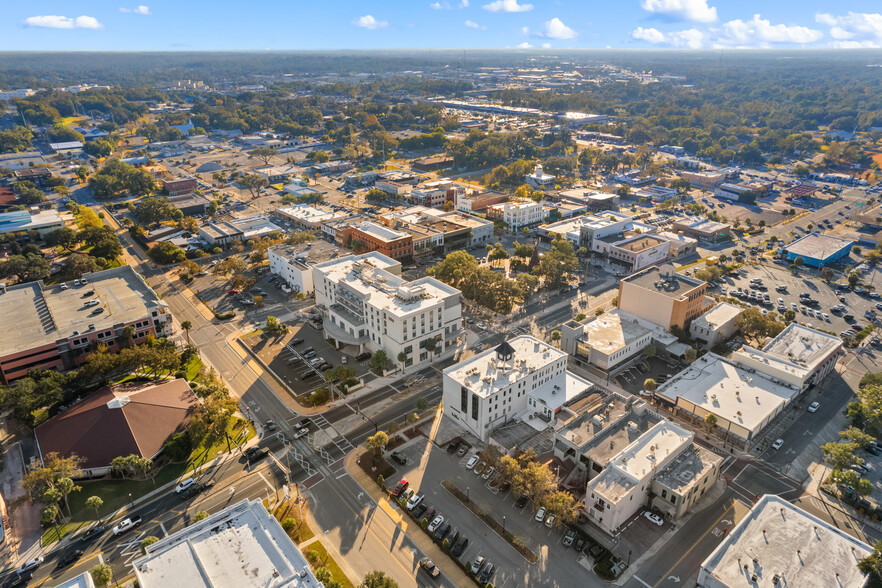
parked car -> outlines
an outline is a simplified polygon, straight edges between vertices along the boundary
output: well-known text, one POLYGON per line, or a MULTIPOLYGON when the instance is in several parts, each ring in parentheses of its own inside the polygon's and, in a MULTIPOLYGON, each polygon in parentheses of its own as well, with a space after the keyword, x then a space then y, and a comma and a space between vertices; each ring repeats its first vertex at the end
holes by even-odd
POLYGON ((780 449, 783 445, 784 444, 784 440, 780 438, 773 443, 772 443, 771 447, 776 450, 780 449))
POLYGON ((457 452, 457 456, 461 457, 464 456, 468 449, 468 445, 462 445, 457 452))
POLYGON ((516 501, 514 505, 518 508, 523 508, 526 504, 528 500, 528 498, 527 494, 522 494, 516 501))
POLYGON ((546 508, 543 506, 544 507, 540 507, 536 514, 534 518, 534 520, 538 522, 542 522, 544 520, 546 512, 546 508))
POLYGON ((497 468, 493 467, 489 467, 484 473, 482 476, 482 480, 487 480, 493 475, 497 468))
POLYGON ((474 467, 473 472, 477 475, 481 475, 487 465, 485 462, 480 462, 474 467))
POLYGON ((398 497, 403 491, 407 489, 409 482, 403 477, 397 484, 391 492, 392 497, 398 497))
POLYGON ((495 572, 495 568, 494 564, 488 562, 484 567, 479 576, 479 581, 483 584, 488 583, 492 578, 495 572))
POLYGON ((545 521, 545 526, 549 528, 552 528, 554 523, 556 519, 556 515, 552 514, 548 516, 548 517, 545 521))
POLYGON ((570 528, 567 532, 563 540, 563 546, 568 547, 574 542, 576 531, 570 528))
POLYGON ((466 466, 465 466, 467 470, 469 470, 473 469, 475 465, 478 461, 478 457, 477 456, 473 456, 467 461, 466 466))
POLYGON ((653 523, 659 526, 663 526, 663 519, 654 513, 649 511, 644 511, 644 517, 653 523))
POLYGON ((431 522, 428 527, 428 532, 433 533, 442 525, 444 521, 444 517, 438 514, 431 522))
POLYGON ((451 550, 452 555, 456 557, 460 557, 468 545, 469 539, 465 535, 461 535, 460 537, 453 546, 451 550))
POLYGON ((478 555, 473 561, 471 565, 471 573, 476 574, 481 570, 484 565, 486 561, 484 556, 478 555))
POLYGON ((436 513, 436 509, 433 507, 429 507, 422 518, 425 518, 431 521, 434 519, 436 513))
POLYGON ((427 556, 419 561, 419 565, 429 576, 434 578, 439 576, 440 570, 427 556))
POLYGON ((44 562, 44 558, 41 556, 40 556, 27 560, 14 572, 19 575, 29 574, 35 570, 44 562))
POLYGON ((450 531, 451 527, 450 522, 445 522, 437 528, 434 534, 435 538, 439 542, 443 540, 450 531))
POLYGON ((392 452, 391 456, 391 460, 392 459, 401 465, 405 465, 407 464, 407 460, 404 456, 397 452, 392 452))
POLYGON ((416 507, 422 502, 425 496, 424 494, 415 494, 408 502, 406 508, 413 512, 416 507))
POLYGON ((581 552, 584 547, 585 543, 584 539, 581 539, 581 538, 576 541, 575 548, 574 548, 577 553, 581 552))
POLYGON ((413 508, 412 513, 415 518, 419 520, 426 511, 428 507, 424 504, 419 504, 413 508))
POLYGON ((370 352, 363 352, 355 357, 356 361, 360 361, 359 362, 368 360, 372 357, 372 353, 370 352))
POLYGON ((305 339, 299 338, 294 338, 296 339, 292 339, 289 343, 290 345, 295 346, 303 343, 305 339))

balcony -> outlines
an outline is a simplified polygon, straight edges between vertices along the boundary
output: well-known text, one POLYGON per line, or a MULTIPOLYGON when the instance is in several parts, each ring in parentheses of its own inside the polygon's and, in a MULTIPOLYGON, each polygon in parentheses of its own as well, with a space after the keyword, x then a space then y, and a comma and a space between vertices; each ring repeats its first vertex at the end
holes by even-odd
POLYGON ((330 321, 324 321, 323 327, 328 336, 329 336, 341 343, 355 345, 360 345, 366 343, 370 340, 367 335, 363 336, 354 335, 350 333, 342 327, 330 321))
POLYGON ((348 323, 355 327, 360 327, 366 324, 363 317, 360 313, 356 313, 346 306, 336 303, 330 306, 330 313, 337 316, 347 323, 348 323))

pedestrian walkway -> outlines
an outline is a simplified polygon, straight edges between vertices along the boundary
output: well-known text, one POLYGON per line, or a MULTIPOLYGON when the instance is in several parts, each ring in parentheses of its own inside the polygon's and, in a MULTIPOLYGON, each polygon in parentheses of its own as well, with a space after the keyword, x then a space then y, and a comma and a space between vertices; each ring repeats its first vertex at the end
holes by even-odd
MULTIPOLYGON (((454 586, 470 586, 474 584, 469 576, 423 531, 415 527, 413 532, 407 534, 408 538, 417 546, 419 550, 431 559, 442 571, 447 578, 452 581, 454 586)), ((375 480, 370 478, 355 461, 357 457, 356 452, 350 452, 344 461, 347 472, 377 504, 387 500, 386 495, 377 484, 375 480)), ((389 503, 389 507, 402 515, 400 508, 393 503, 389 503)), ((403 516, 407 521, 409 517, 403 516)))

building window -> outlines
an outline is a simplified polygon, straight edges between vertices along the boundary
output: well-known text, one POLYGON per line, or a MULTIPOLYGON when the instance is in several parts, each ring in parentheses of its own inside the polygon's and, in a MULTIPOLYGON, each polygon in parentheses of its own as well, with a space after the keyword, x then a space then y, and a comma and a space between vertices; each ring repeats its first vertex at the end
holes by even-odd
POLYGON ((464 414, 468 412, 468 391, 465 387, 461 387, 461 410, 464 414))
POLYGON ((473 395, 472 398, 472 418, 477 421, 478 417, 478 399, 477 395, 473 395))

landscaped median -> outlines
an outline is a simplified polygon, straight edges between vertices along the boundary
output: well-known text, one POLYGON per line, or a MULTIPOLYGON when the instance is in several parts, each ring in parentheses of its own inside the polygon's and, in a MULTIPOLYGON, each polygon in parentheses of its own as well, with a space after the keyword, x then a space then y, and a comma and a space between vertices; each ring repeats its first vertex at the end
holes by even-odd
POLYGON ((448 480, 443 480, 442 486, 469 509, 498 535, 504 539, 530 563, 535 563, 538 559, 538 555, 530 549, 522 542, 520 538, 505 530, 502 525, 488 513, 484 512, 478 505, 473 502, 453 483, 448 480))

